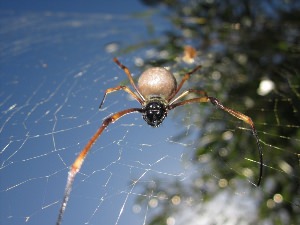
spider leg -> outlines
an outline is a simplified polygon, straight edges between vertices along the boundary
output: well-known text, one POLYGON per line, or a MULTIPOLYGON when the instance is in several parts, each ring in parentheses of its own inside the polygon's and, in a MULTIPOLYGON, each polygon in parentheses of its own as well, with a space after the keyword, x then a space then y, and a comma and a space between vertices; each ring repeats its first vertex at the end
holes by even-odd
POLYGON ((69 172, 68 173, 67 183, 65 189, 63 200, 60 208, 58 218, 56 224, 56 225, 60 225, 61 224, 63 215, 67 206, 72 187, 76 174, 79 172, 82 165, 86 157, 92 146, 102 133, 109 124, 113 123, 119 119, 123 116, 131 113, 138 112, 142 113, 142 109, 138 108, 131 108, 116 113, 112 115, 105 119, 100 127, 97 131, 88 142, 79 155, 75 160, 71 167, 69 172))
POLYGON ((124 65, 116 58, 113 59, 114 61, 126 74, 127 75, 130 82, 133 87, 138 94, 140 98, 144 101, 145 101, 145 100, 144 96, 140 93, 136 85, 135 84, 131 74, 130 70, 124 65))
POLYGON ((211 103, 223 110, 227 112, 233 116, 243 121, 251 126, 253 136, 255 137, 257 146, 258 146, 259 155, 260 163, 260 173, 256 186, 259 186, 261 182, 263 170, 263 157, 262 148, 260 144, 258 135, 253 122, 251 118, 239 112, 224 106, 223 105, 219 100, 213 97, 208 97, 211 103))
POLYGON ((102 100, 99 106, 99 110, 101 108, 106 98, 107 94, 117 91, 122 90, 126 91, 128 93, 134 98, 141 104, 143 103, 142 99, 140 98, 126 86, 116 86, 118 87, 110 88, 109 88, 106 90, 102 100))
POLYGON ((194 93, 205 96, 203 98, 203 99, 206 103, 208 100, 208 97, 206 92, 201 90, 190 89, 188 90, 187 90, 182 93, 177 97, 170 102, 169 105, 171 105, 175 102, 187 95, 191 93, 194 93), (207 101, 205 101, 206 99, 207 101))
POLYGON ((174 100, 171 102, 174 102, 192 92, 198 93, 204 95, 203 97, 194 98, 175 103, 169 105, 169 110, 171 110, 178 106, 182 106, 183 105, 193 103, 210 102, 214 105, 223 110, 227 112, 233 116, 243 121, 249 125, 251 126, 252 133, 256 140, 257 148, 258 146, 259 160, 260 167, 259 174, 260 172, 259 177, 256 186, 259 186, 261 182, 263 170, 263 157, 262 148, 260 144, 259 138, 253 122, 251 118, 239 112, 224 106, 219 100, 213 97, 208 97, 205 91, 191 90, 189 90, 184 92, 180 95, 174 100))
POLYGON ((190 75, 191 75, 201 68, 203 66, 199 65, 196 67, 191 71, 185 74, 177 88, 175 92, 169 97, 168 101, 169 101, 179 92, 183 85, 190 77, 190 75))

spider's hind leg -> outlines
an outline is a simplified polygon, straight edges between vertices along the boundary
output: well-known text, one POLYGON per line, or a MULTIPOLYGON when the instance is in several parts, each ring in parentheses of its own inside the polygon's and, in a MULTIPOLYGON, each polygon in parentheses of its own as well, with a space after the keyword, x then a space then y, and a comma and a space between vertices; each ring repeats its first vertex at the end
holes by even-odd
POLYGON ((126 91, 128 93, 141 104, 143 103, 142 99, 141 99, 132 91, 126 86, 116 86, 118 87, 110 88, 109 88, 106 90, 102 100, 99 106, 99 110, 101 108, 106 98, 107 94, 117 91, 122 90, 126 91))
POLYGON ((139 97, 142 101, 145 101, 145 99, 143 95, 141 94, 139 90, 135 84, 131 74, 130 70, 124 65, 116 58, 113 59, 116 64, 125 72, 131 84, 137 93, 139 97))
POLYGON ((183 85, 190 77, 190 76, 202 67, 203 66, 199 65, 197 66, 191 71, 186 73, 179 84, 175 92, 169 97, 168 101, 172 101, 170 100, 175 97, 175 95, 179 92, 183 85))

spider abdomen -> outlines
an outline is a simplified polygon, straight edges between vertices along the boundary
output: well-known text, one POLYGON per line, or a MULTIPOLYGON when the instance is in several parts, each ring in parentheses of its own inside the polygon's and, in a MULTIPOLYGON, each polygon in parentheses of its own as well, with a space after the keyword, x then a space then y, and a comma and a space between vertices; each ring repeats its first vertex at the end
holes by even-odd
POLYGON ((162 98, 167 99, 175 92, 177 87, 177 83, 175 78, 171 72, 164 68, 160 67, 154 67, 148 69, 142 73, 138 81, 138 88, 141 94, 147 99, 148 99, 152 96, 159 96, 162 98))
POLYGON ((143 118, 150 126, 157 127, 161 124, 167 115, 167 107, 165 103, 158 98, 154 98, 156 99, 151 101, 151 100, 147 103, 143 109, 144 110, 143 114, 143 118))

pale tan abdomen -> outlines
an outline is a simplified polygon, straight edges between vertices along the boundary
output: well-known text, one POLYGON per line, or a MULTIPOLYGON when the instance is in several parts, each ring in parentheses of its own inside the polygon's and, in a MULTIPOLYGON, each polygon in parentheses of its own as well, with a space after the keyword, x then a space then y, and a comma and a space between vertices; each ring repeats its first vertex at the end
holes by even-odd
POLYGON ((177 85, 176 79, 174 77, 171 72, 164 68, 158 67, 153 67, 155 68, 150 68, 143 72, 140 77, 138 81, 138 88, 140 92, 144 97, 144 98, 148 99, 152 96, 157 96, 164 97, 162 98, 166 99, 169 97, 176 91, 177 85))

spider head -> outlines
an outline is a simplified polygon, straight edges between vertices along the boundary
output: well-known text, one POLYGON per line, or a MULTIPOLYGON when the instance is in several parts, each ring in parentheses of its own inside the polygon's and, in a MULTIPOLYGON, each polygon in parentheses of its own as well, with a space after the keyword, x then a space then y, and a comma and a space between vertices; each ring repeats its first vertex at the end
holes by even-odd
POLYGON ((167 115, 167 107, 165 102, 160 98, 152 98, 143 108, 143 118, 150 126, 154 127, 158 127, 163 121, 167 115))

